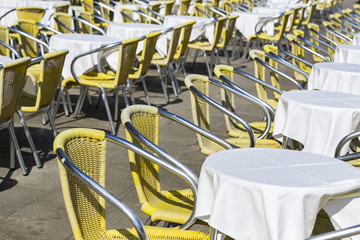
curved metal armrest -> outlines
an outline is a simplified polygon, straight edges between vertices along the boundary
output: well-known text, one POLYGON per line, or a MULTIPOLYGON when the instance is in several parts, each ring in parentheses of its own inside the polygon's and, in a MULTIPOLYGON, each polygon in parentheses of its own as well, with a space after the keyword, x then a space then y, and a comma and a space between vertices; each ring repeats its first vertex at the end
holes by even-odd
POLYGON ((206 16, 206 17, 214 19, 212 18, 214 17, 212 17, 208 14, 200 9, 196 6, 195 5, 195 9, 206 16))
POLYGON ((77 34, 77 32, 70 28, 66 25, 60 21, 56 18, 54 18, 54 21, 56 21, 56 23, 60 25, 69 31, 74 34, 77 34))
POLYGON ((0 40, 0 45, 4 46, 5 47, 11 51, 15 56, 17 58, 21 58, 21 56, 19 52, 17 51, 11 46, 1 41, 0 40))
POLYGON ((147 7, 147 11, 150 12, 154 14, 162 20, 164 20, 165 16, 164 16, 157 12, 150 9, 150 7, 147 7))
POLYGON ((103 35, 106 35, 105 31, 99 27, 95 25, 81 17, 79 17, 73 16, 73 19, 91 27, 92 28, 98 31, 103 35))
POLYGON ((121 201, 114 195, 91 178, 72 163, 61 148, 56 149, 56 153, 60 161, 65 168, 74 176, 97 193, 102 197, 114 205, 114 206, 122 211, 132 223, 137 232, 140 239, 143 240, 147 240, 147 235, 144 227, 141 221, 137 216, 134 211, 121 201))
POLYGON ((134 12, 139 14, 140 15, 145 17, 155 22, 160 25, 162 24, 162 22, 151 16, 147 14, 140 10, 134 10, 134 12))
MULTIPOLYGON (((321 37, 332 44, 336 47, 338 44, 333 40, 329 38, 325 35, 324 34, 319 32, 312 28, 310 28, 309 31, 314 33, 315 34, 319 35, 321 37)), ((306 33, 306 35, 312 38, 316 38, 314 37, 313 37, 310 35, 306 33)), ((318 40, 317 38, 316 40, 318 40)))
POLYGON ((95 2, 94 0, 94 4, 95 3, 101 7, 102 7, 112 12, 114 12, 114 8, 113 7, 102 2, 95 2))
POLYGON ((84 52, 74 57, 74 58, 71 63, 70 68, 71 73, 74 79, 78 82, 80 80, 78 76, 76 76, 74 68, 75 64, 75 63, 78 59, 87 55, 94 54, 92 53, 108 50, 112 48, 114 48, 122 44, 122 42, 120 41, 118 42, 113 43, 94 49, 90 50, 86 52, 84 52))
POLYGON ((215 108, 220 111, 239 122, 245 129, 248 133, 249 135, 250 143, 249 147, 254 147, 255 145, 255 138, 254 133, 250 125, 242 118, 229 110, 210 98, 205 95, 198 90, 193 86, 192 85, 189 89, 193 94, 200 98, 207 103, 215 108))
POLYGON ((265 18, 260 20, 255 26, 255 32, 257 36, 260 32, 262 32, 263 27, 268 23, 276 20, 282 17, 285 13, 286 12, 281 12, 283 13, 280 13, 272 17, 265 18))
POLYGON ((205 8, 208 9, 208 10, 213 12, 223 17, 227 15, 223 13, 224 12, 219 11, 212 7, 208 7, 210 6, 205 5, 205 8))
MULTIPOLYGON (((349 44, 349 38, 340 33, 339 33, 330 27, 329 26, 325 28, 326 27, 320 26, 320 28, 326 32, 328 32, 333 35, 339 38, 344 41, 348 46, 349 44)), ((351 39, 350 40, 351 42, 351 39)))
MULTIPOLYGON (((88 4, 84 2, 81 3, 83 4, 87 7, 91 9, 95 12, 100 16, 102 16, 101 11, 97 9, 92 6, 91 6, 88 4)), ((94 2, 95 4, 95 1, 94 2)))
POLYGON ((224 13, 226 17, 226 15, 230 15, 232 14, 219 7, 214 5, 211 6, 218 11, 223 13, 223 15, 224 13))
POLYGON ((303 70, 289 62, 275 54, 274 52, 269 52, 271 53, 265 55, 270 58, 271 58, 284 66, 301 74, 305 76, 306 80, 307 79, 309 78, 309 74, 303 70))
POLYGON ((136 20, 131 17, 125 13, 124 12, 120 12, 122 17, 128 19, 133 22, 135 23, 139 23, 140 22, 136 20))
POLYGON ((100 16, 93 14, 90 15, 96 19, 101 20, 99 21, 105 22, 110 24, 112 22, 108 20, 107 20, 104 18, 100 16))
POLYGON ((170 32, 174 29, 173 27, 169 27, 169 28, 164 29, 159 32, 161 32, 161 36, 162 35, 166 34, 170 32))
POLYGON ((353 41, 351 40, 353 39, 340 31, 343 31, 343 29, 335 25, 331 26, 333 27, 327 26, 327 28, 341 36, 349 41, 353 41), (338 30, 335 30, 336 29, 338 30))
MULTIPOLYGON (((191 170, 184 165, 182 165, 182 169, 178 168, 182 163, 176 160, 178 165, 174 165, 148 152, 134 144, 116 136, 106 133, 105 134, 105 138, 109 141, 120 145, 126 148, 160 166, 181 178, 189 185, 193 193, 194 199, 194 203, 196 203, 197 195, 197 187, 198 181, 195 181, 193 176, 188 175, 188 172, 192 172, 191 170), (187 172, 183 171, 185 168, 187 172)), ((180 229, 186 229, 193 224, 195 220, 194 215, 196 206, 194 204, 194 210, 189 218, 186 223, 181 226, 180 229)), ((133 130, 137 131, 136 129, 133 130)))
POLYGON ((248 10, 253 8, 248 5, 244 3, 241 4, 241 5, 234 2, 231 3, 240 10, 242 11, 246 11, 247 12, 251 10, 248 10))
POLYGON ((299 35, 298 37, 297 35, 297 39, 299 39, 301 41, 314 48, 321 52, 322 52, 327 55, 328 55, 332 63, 333 59, 333 58, 331 54, 326 50, 316 45, 307 39, 299 35))
POLYGON ((346 237, 350 237, 351 236, 360 234, 360 225, 356 225, 351 227, 343 229, 330 232, 315 236, 311 237, 305 240, 331 240, 342 239, 346 237))
POLYGON ((46 25, 38 22, 36 22, 36 25, 38 25, 45 29, 53 32, 57 34, 62 34, 62 33, 49 26, 46 25))
POLYGON ((258 139, 262 139, 266 137, 269 133, 271 125, 272 117, 267 107, 262 104, 262 102, 248 93, 248 91, 245 95, 242 91, 240 92, 235 89, 216 80, 209 77, 209 81, 213 84, 225 90, 230 92, 235 95, 249 102, 254 104, 258 107, 264 112, 266 121, 266 127, 264 131, 258 138, 258 139))
POLYGON ((299 57, 291 53, 284 50, 278 49, 278 51, 292 58, 296 59, 296 60, 301 62, 310 67, 313 67, 313 64, 307 61, 306 60, 299 57))
POLYGON ((194 28, 199 28, 214 24, 215 23, 217 22, 217 19, 213 19, 209 21, 198 25, 193 27, 194 28))
POLYGON ((288 80, 294 84, 295 85, 296 85, 299 90, 303 90, 303 87, 294 79, 290 77, 284 73, 275 68, 271 66, 267 63, 262 61, 262 60, 257 57, 253 60, 255 60, 259 63, 267 68, 271 71, 272 71, 288 80))
POLYGON ((352 140, 356 138, 360 137, 360 131, 356 131, 354 132, 353 132, 344 137, 339 143, 336 148, 335 153, 335 157, 339 157, 341 153, 341 151, 346 144, 352 140))
POLYGON ((31 35, 32 34, 29 34, 21 30, 20 30, 10 27, 7 28, 12 31, 28 38, 34 41, 43 46, 47 49, 48 52, 49 50, 49 46, 47 44, 31 35))
POLYGON ((16 11, 16 8, 12 8, 14 9, 11 9, 5 13, 0 17, 0 20, 12 12, 16 11))
POLYGON ((246 12, 249 11, 249 10, 241 6, 239 7, 240 6, 235 6, 235 4, 233 3, 231 4, 227 2, 225 4, 233 9, 237 11, 242 11, 246 12))
POLYGON ((356 31, 352 28, 356 28, 359 32, 360 28, 356 23, 352 23, 354 22, 348 20, 343 17, 340 17, 340 20, 345 23, 347 23, 342 25, 349 29, 349 27, 345 24, 349 24, 350 25, 352 29, 350 29, 354 34, 355 32, 356 31))

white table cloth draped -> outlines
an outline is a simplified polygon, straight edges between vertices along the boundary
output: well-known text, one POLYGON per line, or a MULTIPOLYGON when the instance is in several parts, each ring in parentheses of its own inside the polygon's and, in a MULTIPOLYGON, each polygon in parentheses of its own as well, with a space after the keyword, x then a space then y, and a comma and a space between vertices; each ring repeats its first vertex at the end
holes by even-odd
MULTIPOLYGON (((152 32, 159 31, 163 30, 165 28, 161 25, 152 24, 138 23, 111 23, 108 28, 106 35, 110 37, 115 37, 121 40, 139 37, 143 36, 152 32)), ((166 36, 162 35, 157 40, 156 48, 161 56, 166 56, 167 52, 167 40, 166 36)), ((138 46, 137 53, 141 52, 143 50, 143 46, 142 41, 138 46)))
MULTIPOLYGON (((69 4, 70 6, 70 1, 41 1, 37 0, 37 1, 15 0, 1 0, 0 3, 0 16, 1 16, 10 10, 19 7, 23 7, 32 6, 41 7, 47 9, 45 13, 41 22, 42 23, 47 25, 49 17, 54 13, 54 9, 52 8, 56 6, 56 5, 69 4)), ((1 18, 0 24, 3 25, 9 26, 13 26, 16 20, 17 20, 17 16, 16 11, 10 13, 2 19, 1 18)), ((71 14, 71 10, 69 7, 69 14, 71 14)))
MULTIPOLYGON (((322 208, 331 197, 359 189, 360 185, 360 171, 349 164, 336 159, 316 154, 280 149, 265 149, 249 148, 247 149, 236 149, 217 152, 206 158, 201 170, 199 181, 195 217, 207 221, 210 226, 235 239, 299 240, 309 237, 312 231, 318 211, 322 208)), ((338 223, 344 227, 342 220, 348 217, 340 211, 338 215, 338 223)), ((360 208, 359 203, 351 206, 352 212, 358 212, 360 208)), ((343 202, 336 202, 333 207, 338 209, 344 207, 343 202)), ((354 221, 360 222, 360 215, 356 215, 354 221)))
POLYGON ((276 8, 260 7, 254 7, 252 11, 252 13, 254 13, 267 14, 268 16, 273 15, 275 15, 285 11, 287 9, 285 8, 276 8))
MULTIPOLYGON (((245 12, 235 11, 237 12, 232 12, 231 15, 237 15, 239 16, 236 22, 235 26, 245 38, 249 39, 249 37, 256 34, 256 32, 255 28, 258 22, 266 18, 271 17, 271 14, 265 13, 259 13, 245 12)), ((264 26, 263 30, 267 33, 271 35, 274 33, 274 21, 270 22, 264 26)))
POLYGON ((356 94, 360 95, 360 65, 356 64, 340 63, 316 63, 312 68, 308 81, 308 90, 316 90, 331 91, 347 93, 356 94))
MULTIPOLYGON (((68 49, 69 53, 65 59, 62 75, 65 78, 72 77, 70 68, 72 60, 79 54, 87 51, 92 50, 110 43, 118 42, 120 40, 117 38, 98 35, 82 34, 58 34, 52 36, 50 40, 50 50, 68 49)), ((97 67, 99 60, 100 53, 96 53, 83 57, 77 61, 74 69, 76 75, 80 75, 84 73, 97 67)))
MULTIPOLYGON (((211 19, 203 17, 190 16, 186 16, 168 15, 167 17, 166 15, 163 24, 163 26, 166 28, 175 26, 186 23, 187 22, 195 20, 196 22, 193 27, 190 38, 190 41, 193 41, 203 34, 205 34, 205 36, 211 44, 213 42, 214 32, 214 24, 208 25, 201 27, 196 27, 202 24, 211 21, 211 19)), ((168 33, 168 38, 170 38, 170 36, 168 33)))
POLYGON ((352 43, 352 45, 360 46, 360 33, 356 33, 353 38, 352 43))
POLYGON ((6 62, 13 60, 12 59, 6 56, 4 56, 0 55, 0 64, 6 62))
MULTIPOLYGON (((278 103, 274 123, 273 136, 281 141, 283 135, 299 142, 305 146, 302 151, 316 153, 332 157, 334 156, 336 147, 340 140, 348 134, 360 129, 360 96, 351 94, 335 92, 321 91, 305 91, 291 91, 282 94, 278 103)), ((343 148, 346 152, 346 147, 343 148)))
POLYGON ((336 47, 334 57, 334 62, 341 63, 349 63, 360 64, 360 46, 348 45, 340 45, 336 47))

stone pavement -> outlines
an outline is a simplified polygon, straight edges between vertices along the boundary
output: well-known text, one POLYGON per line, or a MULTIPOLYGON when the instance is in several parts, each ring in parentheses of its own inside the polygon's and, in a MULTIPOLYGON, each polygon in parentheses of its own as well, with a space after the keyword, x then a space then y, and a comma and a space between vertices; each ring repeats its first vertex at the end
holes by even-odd
MULTIPOLYGON (((0 239, 73 239, 72 233, 62 196, 58 172, 57 162, 52 147, 53 138, 49 125, 42 125, 40 117, 33 118, 27 122, 43 165, 40 170, 36 167, 24 133, 17 116, 15 116, 15 126, 18 139, 28 172, 28 176, 23 176, 18 166, 13 170, 9 170, 9 135, 7 130, 2 130, 0 136, 1 145, 0 150, 0 239)), ((144 223, 148 216, 142 213, 130 172, 127 151, 121 147, 110 143, 107 149, 107 163, 106 188, 127 204, 136 212, 144 223)), ((160 119, 160 146, 176 158, 180 160, 198 174, 206 156, 200 154, 195 134, 177 124, 166 119, 160 119)), ((174 95, 170 83, 167 88, 170 95, 170 104, 165 102, 156 71, 152 69, 146 79, 152 105, 163 108, 168 111, 179 115, 192 122, 189 92, 183 82, 184 77, 181 72, 177 73, 181 88, 181 94, 177 99, 174 95)), ((85 101, 81 114, 75 119, 71 116, 66 118, 61 106, 58 111, 55 122, 58 132, 77 127, 94 128, 109 131, 109 125, 102 102, 98 108, 91 106, 85 101)), ((120 228, 129 226, 123 215, 111 205, 107 203, 107 222, 108 228, 120 228)), ((237 112, 249 121, 262 119, 262 114, 245 101, 238 104, 237 112)), ((221 137, 226 137, 223 115, 211 108, 211 120, 215 134, 221 137)), ((165 180, 165 188, 179 189, 185 186, 181 180, 167 173, 161 173, 161 178, 165 180)), ((207 74, 203 58, 198 56, 198 61, 193 70, 188 62, 187 69, 188 73, 207 74)), ((247 61, 241 65, 239 58, 232 62, 235 67, 239 67, 249 73, 253 74, 253 61, 247 61)), ((136 84, 134 91, 137 104, 144 104, 145 100, 141 85, 136 84)), ((242 86, 255 94, 255 87, 245 81, 241 81, 242 86)), ((119 121, 117 127, 117 136, 125 137, 124 128, 119 121)), ((219 101, 220 95, 218 89, 211 88, 210 95, 219 101)), ((70 92, 74 108, 79 90, 75 89, 70 92)), ((113 111, 114 98, 109 97, 110 107, 113 111)), ((91 94, 94 103, 97 98, 97 94, 94 90, 91 94)), ((343 6, 351 6, 354 1, 346 1, 343 6)), ((124 104, 120 95, 120 107, 124 109, 124 104)), ((221 55, 221 62, 225 65, 225 58, 221 55)))

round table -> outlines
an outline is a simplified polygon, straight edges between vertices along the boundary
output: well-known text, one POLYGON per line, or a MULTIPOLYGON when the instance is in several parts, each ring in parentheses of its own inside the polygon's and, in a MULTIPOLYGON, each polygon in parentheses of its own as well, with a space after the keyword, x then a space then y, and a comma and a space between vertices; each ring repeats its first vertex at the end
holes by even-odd
POLYGON ((348 93, 360 95, 360 65, 356 64, 340 63, 335 63, 318 63, 314 64, 309 77, 308 82, 308 90, 317 90, 332 91, 348 93))
MULTIPOLYGON (((255 28, 258 22, 266 18, 272 17, 271 16, 271 14, 267 13, 258 13, 246 12, 236 11, 231 13, 231 15, 237 15, 239 16, 236 22, 235 26, 245 38, 249 39, 251 36, 256 34, 256 32, 255 28)), ((274 21, 271 21, 264 26, 263 30, 268 34, 273 35, 274 31, 274 21)))
POLYGON ((341 63, 350 63, 359 64, 360 62, 360 46, 350 45, 340 45, 336 47, 334 57, 334 62, 341 63))
MULTIPOLYGON (((173 27, 191 21, 195 20, 196 22, 193 27, 189 41, 193 41, 203 34, 205 34, 205 36, 211 44, 213 42, 214 32, 214 24, 204 26, 200 27, 198 26, 200 25, 211 21, 211 19, 203 17, 189 16, 179 15, 169 15, 165 17, 163 24, 164 28, 173 27)), ((172 38, 170 34, 167 35, 168 39, 172 38)))
MULTIPOLYGON (((111 23, 108 28, 106 35, 110 37, 115 37, 121 40, 139 37, 143 36, 152 32, 159 31, 163 30, 165 28, 161 25, 154 24, 136 23, 111 23)), ((159 36, 156 46, 157 50, 161 56, 165 57, 167 53, 167 41, 166 36, 159 36)), ((143 44, 139 43, 137 50, 137 53, 141 52, 143 48, 143 44)))
MULTIPOLYGON (((358 189, 360 185, 360 171, 349 164, 333 158, 316 154, 282 149, 247 148, 221 151, 208 156, 202 166, 199 181, 195 217, 208 222, 210 226, 235 239, 258 239, 277 240, 302 239, 310 237, 315 221, 318 212, 333 195, 340 195, 358 189)), ((343 216, 337 218, 337 223, 342 227, 342 219, 346 219, 347 214, 339 214, 343 216)), ((359 204, 352 205, 352 211, 358 212, 360 208, 359 204)), ((360 221, 360 215, 356 215, 355 223, 360 221)), ((360 200, 355 198, 354 202, 360 200)))
POLYGON ((352 45, 360 46, 360 33, 356 33, 353 38, 352 43, 352 45))
MULTIPOLYGON (((111 43, 118 42, 119 40, 118 38, 99 35, 83 34, 57 34, 51 37, 49 46, 51 51, 53 50, 68 49, 69 53, 65 59, 62 75, 65 78, 72 77, 70 69, 71 63, 75 56, 82 53, 92 50, 111 43)), ((98 65, 100 53, 95 53, 81 58, 76 62, 75 71, 75 75, 80 75, 89 70, 91 70, 98 65)))
MULTIPOLYGON (((279 100, 277 107, 274 121, 273 136, 279 140, 285 136, 299 142, 304 146, 303 151, 321 154, 333 157, 337 146, 341 139, 350 133, 360 129, 360 96, 351 94, 326 91, 290 91, 282 94, 279 100)), ((346 151, 346 146, 343 150, 346 151)))

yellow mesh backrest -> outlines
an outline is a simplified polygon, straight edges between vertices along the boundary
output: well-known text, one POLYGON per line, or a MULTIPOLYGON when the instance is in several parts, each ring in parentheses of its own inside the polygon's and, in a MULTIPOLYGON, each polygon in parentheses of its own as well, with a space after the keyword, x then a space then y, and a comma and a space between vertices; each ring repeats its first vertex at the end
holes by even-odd
MULTIPOLYGON (((159 178, 159 166, 138 155, 131 151, 128 151, 131 170, 138 195, 141 204, 156 201, 160 196, 161 188, 159 178)), ((158 108, 146 106, 134 106, 126 109, 129 112, 121 113, 127 115, 130 122, 140 133, 152 142, 157 145, 159 141, 159 117, 157 109, 158 108)), ((126 136, 127 140, 135 144, 148 151, 154 153, 151 150, 132 137, 127 131, 126 136)))
POLYGON ((173 7, 175 2, 173 1, 167 1, 165 4, 165 9, 164 14, 165 16, 169 15, 173 15, 172 14, 173 7))
MULTIPOLYGON (((4 42, 4 43, 9 45, 9 31, 7 27, 8 26, 0 25, 0 41, 4 42)), ((9 57, 10 56, 10 52, 9 49, 1 45, 0 46, 0 55, 7 56, 9 57)))
MULTIPOLYGON (((254 60, 256 57, 265 62, 265 53, 262 51, 253 49, 249 51, 250 56, 254 61, 254 73, 255 77, 256 77, 265 82, 266 82, 266 78, 265 76, 266 72, 265 71, 265 67, 259 63, 255 60, 254 60)), ((266 90, 262 85, 258 84, 256 84, 256 88, 258 97, 264 101, 268 102, 268 97, 266 91, 266 90)))
MULTIPOLYGON (((74 235, 75 239, 104 239, 103 236, 106 231, 105 206, 105 200, 84 184, 67 172, 63 165, 58 161, 60 177, 64 200, 74 235)), ((82 171, 105 188, 105 174, 106 152, 106 141, 104 140, 100 131, 88 129, 72 129, 65 132, 65 134, 56 139, 54 143, 54 151, 58 147, 62 147, 70 160, 82 171)))
POLYGON ((182 32, 180 44, 178 46, 177 52, 175 53, 174 58, 177 59, 182 56, 184 56, 188 45, 192 30, 193 26, 196 22, 197 21, 192 21, 185 23, 182 28, 182 32))
POLYGON ((17 109, 20 96, 24 85, 25 77, 27 66, 30 62, 30 58, 26 57, 12 61, 3 63, 3 67, 0 71, 0 122, 3 122, 9 120, 17 109))
MULTIPOLYGON (((153 11, 159 13, 160 9, 161 3, 157 3, 155 4, 151 4, 149 8, 153 11)), ((151 12, 147 13, 152 17, 156 19, 157 19, 157 15, 155 13, 151 12)), ((149 20, 149 23, 152 24, 156 24, 156 22, 151 20, 149 20)))
POLYGON ((61 4, 59 5, 58 5, 54 7, 55 9, 55 13, 68 13, 68 12, 70 5, 68 4, 61 4))
POLYGON ((311 21, 316 9, 316 7, 318 3, 318 1, 314 1, 308 9, 307 7, 307 17, 305 17, 302 24, 305 25, 309 24, 311 21))
MULTIPOLYGON (((191 92, 190 96, 191 98, 191 102, 193 121, 196 125, 210 132, 210 123, 209 104, 197 97, 191 92)), ((194 87, 199 91, 205 95, 209 97, 209 82, 208 77, 200 75, 194 74, 186 76, 185 81, 187 88, 194 87)), ((199 134, 197 134, 197 137, 200 148, 202 148, 211 145, 211 141, 199 134)))
MULTIPOLYGON (((270 75, 271 83, 272 85, 279 89, 281 89, 280 87, 279 78, 278 74, 272 71, 270 71, 270 75)), ((271 45, 266 45, 265 44, 264 49, 266 53, 272 52, 278 55, 278 47, 271 45)), ((278 69, 278 62, 270 58, 269 63, 270 65, 276 69, 278 69)), ((280 96, 278 93, 274 92, 274 98, 279 100, 280 96)))
MULTIPOLYGON (((79 21, 78 24, 79 28, 79 32, 82 33, 88 34, 92 34, 92 27, 90 27, 90 26, 83 23, 79 21)), ((86 12, 82 11, 80 12, 79 13, 79 17, 80 17, 91 23, 92 21, 92 17, 90 12, 86 12)))
MULTIPOLYGON (((26 37, 21 35, 19 41, 20 46, 21 48, 21 52, 23 56, 28 56, 32 58, 38 56, 37 46, 36 42, 26 37)), ((39 26, 35 24, 37 23, 34 21, 21 19, 23 20, 17 20, 14 25, 19 27, 22 30, 26 32, 35 37, 36 37, 39 31, 39 26)))
MULTIPOLYGON (((119 10, 121 14, 122 18, 122 21, 126 23, 126 22, 131 23, 132 23, 134 22, 130 19, 124 16, 125 15, 126 15, 133 19, 133 9, 129 9, 123 8, 119 10)), ((140 19, 140 22, 144 21, 140 19)), ((141 16, 140 17, 141 19, 141 16)))
POLYGON ((226 25, 227 26, 223 28, 221 36, 223 38, 221 43, 222 47, 228 45, 232 36, 232 35, 234 31, 236 20, 238 17, 238 15, 232 15, 234 16, 229 16, 226 25))
MULTIPOLYGON (((296 45, 291 41, 296 41, 296 36, 292 34, 287 34, 286 37, 291 44, 291 51, 293 55, 297 56, 302 59, 305 59, 305 54, 304 49, 301 48, 296 45)), ((307 69, 306 68, 306 66, 304 63, 297 60, 293 58, 292 61, 293 64, 297 66, 303 70, 307 69)))
MULTIPOLYGON (((103 18, 109 21, 111 20, 110 15, 110 10, 100 5, 100 10, 103 18)), ((99 1, 107 5, 110 5, 110 1, 108 0, 101 0, 99 1)))
POLYGON ((179 15, 188 15, 188 12, 191 0, 181 0, 180 2, 179 11, 179 15))
POLYGON ((18 20, 22 19, 35 21, 36 22, 41 22, 42 19, 45 12, 44 8, 38 7, 18 7, 20 8, 16 8, 16 9, 18 20))
MULTIPOLYGON (((67 26, 68 28, 73 29, 73 21, 72 16, 66 13, 58 12, 60 13, 54 13, 54 19, 56 19, 60 22, 67 26)), ((67 29, 60 24, 56 21, 54 21, 54 28, 60 32, 65 33, 73 33, 67 29)))
POLYGON ((141 39, 142 38, 132 38, 134 39, 130 39, 122 41, 122 45, 119 46, 119 54, 118 67, 116 72, 116 76, 114 82, 114 87, 121 85, 126 83, 129 73, 132 68, 134 61, 136 53, 136 51, 138 43, 141 39))
POLYGON ((219 18, 215 25, 214 35, 214 39, 212 45, 213 47, 217 46, 217 45, 219 42, 221 36, 222 30, 227 19, 227 17, 223 17, 219 18))
POLYGON ((195 2, 194 7, 194 15, 200 17, 208 17, 204 14, 205 13, 203 12, 208 13, 208 11, 205 6, 205 5, 200 2, 200 3, 195 2))
POLYGON ((159 32, 152 32, 154 33, 147 34, 143 44, 144 44, 142 53, 141 54, 141 61, 139 67, 139 71, 140 75, 145 75, 151 63, 152 58, 155 52, 156 43, 158 38, 161 33, 159 32))
POLYGON ((183 26, 181 25, 179 25, 175 27, 174 28, 171 32, 171 39, 168 48, 168 52, 166 57, 166 61, 169 62, 171 62, 172 61, 177 49, 181 32, 183 26))
POLYGON ((83 11, 88 12, 92 14, 94 13, 94 10, 92 9, 94 7, 93 2, 93 0, 81 0, 82 8, 83 6, 83 11), (92 8, 88 7, 87 5, 91 6, 92 8))

